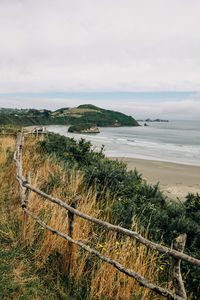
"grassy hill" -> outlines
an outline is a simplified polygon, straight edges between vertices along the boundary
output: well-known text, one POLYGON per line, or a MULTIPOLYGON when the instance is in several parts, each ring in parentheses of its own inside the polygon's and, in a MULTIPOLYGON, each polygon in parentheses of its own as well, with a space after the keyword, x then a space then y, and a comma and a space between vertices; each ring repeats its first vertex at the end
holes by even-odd
POLYGON ((0 108, 0 125, 4 125, 9 124, 25 126, 34 125, 74 125, 86 123, 91 123, 101 127, 108 126, 118 127, 119 126, 139 126, 136 120, 132 117, 116 111, 106 110, 90 104, 81 105, 76 108, 62 108, 55 111, 44 110, 28 109, 14 109, 0 108))

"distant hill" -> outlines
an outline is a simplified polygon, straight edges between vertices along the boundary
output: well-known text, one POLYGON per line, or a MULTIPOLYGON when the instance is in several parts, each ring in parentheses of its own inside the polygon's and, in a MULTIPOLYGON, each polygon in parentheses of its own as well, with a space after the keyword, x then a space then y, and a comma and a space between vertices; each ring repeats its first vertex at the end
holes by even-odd
POLYGON ((139 126, 138 122, 132 117, 119 112, 114 111, 110 110, 106 110, 90 104, 86 104, 73 108, 61 108, 55 111, 46 110, 26 109, 20 109, 0 108, 0 124, 3 125, 9 124, 25 126, 34 125, 74 125, 87 123, 91 123, 101 127, 106 127, 110 126, 114 127, 125 126, 139 126))

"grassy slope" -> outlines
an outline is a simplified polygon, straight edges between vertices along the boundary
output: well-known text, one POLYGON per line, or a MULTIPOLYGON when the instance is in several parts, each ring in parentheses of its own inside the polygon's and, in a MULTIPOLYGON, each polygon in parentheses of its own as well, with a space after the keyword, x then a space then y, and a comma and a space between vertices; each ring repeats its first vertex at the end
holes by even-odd
MULTIPOLYGON (((2 167, 0 171, 1 200, 0 207, 2 217, 0 223, 0 256, 1 260, 0 273, 0 298, 5 299, 136 299, 161 299, 147 290, 140 287, 135 281, 120 273, 110 266, 85 253, 76 247, 73 248, 72 264, 69 272, 67 267, 69 260, 67 243, 49 232, 45 232, 28 217, 24 218, 19 201, 15 176, 15 167, 12 162, 12 158, 15 140, 10 137, 0 138, 1 152, 0 158, 2 167)), ((79 209, 94 216, 109 219, 109 206, 107 212, 102 212, 96 205, 96 194, 90 190, 84 188, 82 182, 82 173, 71 170, 67 173, 63 173, 62 165, 58 164, 55 159, 46 157, 33 150, 36 146, 34 140, 30 139, 25 141, 23 160, 24 172, 32 170, 32 183, 69 203, 76 192, 82 196, 82 200, 79 205, 79 209)), ((158 276, 163 277, 159 270, 160 263, 156 254, 151 251, 147 251, 145 247, 136 245, 135 241, 128 239, 117 239, 116 235, 100 231, 83 220, 76 218, 74 237, 82 240, 92 247, 96 248, 146 276, 151 280, 158 281, 158 276), (104 245, 104 249, 100 248, 100 243, 104 245), (119 245, 115 243, 119 240, 119 245)), ((67 228, 67 221, 66 214, 55 205, 44 202, 38 197, 31 194, 30 209, 50 225, 66 232, 67 228)), ((137 230, 137 224, 133 222, 133 227, 137 230)))

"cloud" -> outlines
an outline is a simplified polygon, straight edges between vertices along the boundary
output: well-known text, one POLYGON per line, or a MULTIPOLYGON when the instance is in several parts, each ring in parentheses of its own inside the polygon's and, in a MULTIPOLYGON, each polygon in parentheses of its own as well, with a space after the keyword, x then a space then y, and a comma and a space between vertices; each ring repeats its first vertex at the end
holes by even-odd
POLYGON ((1 93, 56 91, 156 91, 171 90, 198 91, 200 84, 200 21, 199 17, 200 5, 199 0, 188 1, 184 0, 142 0, 138 1, 134 0, 119 1, 91 0, 58 0, 15 0, 11 1, 0 0, 0 87, 1 93))
POLYGON ((194 119, 198 120, 200 115, 200 101, 188 100, 183 100, 181 101, 173 101, 159 102, 155 102, 149 101, 145 103, 137 102, 133 102, 125 104, 125 107, 123 104, 123 111, 127 113, 131 111, 132 115, 133 115, 137 118, 146 118, 148 117, 155 118, 180 119, 184 120, 188 119, 190 120, 194 119))

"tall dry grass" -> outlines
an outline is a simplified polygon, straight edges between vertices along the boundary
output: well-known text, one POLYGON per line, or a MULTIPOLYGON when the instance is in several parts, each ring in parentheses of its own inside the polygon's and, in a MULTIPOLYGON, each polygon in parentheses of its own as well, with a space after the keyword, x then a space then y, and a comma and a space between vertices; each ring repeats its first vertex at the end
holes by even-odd
MULTIPOLYGON (((30 217, 21 212, 19 216, 22 224, 23 240, 23 244, 36 247, 35 256, 35 265, 39 268, 48 261, 50 255, 56 252, 60 253, 63 274, 67 273, 76 282, 83 281, 90 286, 89 291, 90 299, 138 299, 142 300, 159 299, 163 298, 158 296, 147 289, 140 287, 136 281, 121 273, 111 266, 99 260, 90 254, 73 245, 72 257, 69 257, 69 250, 68 243, 60 237, 56 236, 36 225, 34 220, 30 217)), ((151 250, 147 250, 145 246, 137 244, 135 240, 128 238, 120 238, 114 233, 103 230, 99 230, 97 227, 78 217, 75 217, 73 237, 86 243, 89 247, 97 249, 106 255, 116 260, 145 277, 154 282, 159 282, 160 266, 160 259, 157 253, 151 250)), ((52 195, 61 199, 67 203, 71 203, 73 197, 77 194, 81 195, 81 200, 78 204, 78 209, 86 213, 95 217, 102 217, 102 213, 96 203, 96 193, 90 189, 86 191, 83 186, 83 174, 70 169, 70 173, 63 172, 62 166, 57 163, 56 159, 44 157, 35 150, 36 144, 35 138, 27 137, 25 141, 23 152, 23 176, 29 171, 31 171, 32 185, 42 188, 47 184, 48 178, 52 178, 55 174, 59 174, 59 185, 50 189, 52 195)), ((29 209, 43 220, 50 226, 66 233, 68 232, 68 220, 66 211, 31 192, 29 209)), ((134 229, 137 229, 137 224, 133 222, 134 229)), ((168 283, 161 283, 166 287, 168 283)))
POLYGON ((7 152, 9 148, 12 152, 14 149, 15 145, 15 141, 14 137, 8 136, 4 137, 3 135, 1 138, 0 136, 0 166, 1 166, 6 163, 7 159, 7 152))
POLYGON ((0 224, 1 228, 4 228, 0 233, 6 240, 10 240, 14 241, 14 233, 9 223, 10 218, 14 216, 18 217, 22 213, 18 205, 19 203, 16 180, 16 169, 12 161, 12 153, 14 152, 15 144, 15 138, 10 136, 1 136, 0 139, 0 203, 0 213, 1 217, 0 220, 0 224), (10 194, 13 198, 13 202, 9 202, 10 194))

